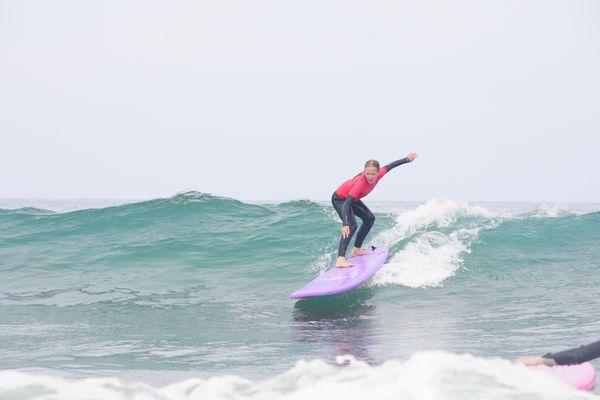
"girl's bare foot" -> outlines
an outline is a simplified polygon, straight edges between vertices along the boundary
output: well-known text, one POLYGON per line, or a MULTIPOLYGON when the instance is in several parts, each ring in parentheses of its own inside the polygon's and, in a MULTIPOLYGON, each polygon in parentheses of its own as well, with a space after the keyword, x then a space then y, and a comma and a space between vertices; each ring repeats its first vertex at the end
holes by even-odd
POLYGON ((345 257, 338 257, 336 262, 335 267, 341 268, 346 267, 350 267, 354 265, 352 262, 347 261, 345 257))
POLYGON ((371 252, 367 250, 360 248, 354 247, 351 254, 352 254, 353 258, 355 256, 366 255, 371 254, 371 252))

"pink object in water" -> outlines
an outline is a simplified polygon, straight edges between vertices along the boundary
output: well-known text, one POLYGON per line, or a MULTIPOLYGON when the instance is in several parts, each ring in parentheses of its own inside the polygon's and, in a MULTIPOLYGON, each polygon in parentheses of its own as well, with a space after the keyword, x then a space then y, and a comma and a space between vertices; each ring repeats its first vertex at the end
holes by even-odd
POLYGON ((339 268, 334 267, 328 270, 300 289, 291 294, 291 299, 296 299, 342 293, 350 290, 356 287, 365 281, 381 268, 387 259, 388 255, 388 248, 374 248, 370 254, 348 258, 348 260, 354 263, 353 267, 339 268))
POLYGON ((596 372, 592 364, 586 362, 581 364, 549 367, 544 365, 533 366, 529 368, 543 370, 558 377, 577 389, 582 390, 591 390, 595 387, 596 372))

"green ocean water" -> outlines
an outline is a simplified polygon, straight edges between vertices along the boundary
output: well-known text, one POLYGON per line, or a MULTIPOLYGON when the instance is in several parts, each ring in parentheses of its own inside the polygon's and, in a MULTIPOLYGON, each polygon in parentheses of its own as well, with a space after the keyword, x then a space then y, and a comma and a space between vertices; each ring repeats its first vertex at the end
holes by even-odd
POLYGON ((290 370, 301 359, 333 363, 336 356, 349 355, 375 368, 388 360, 405 360, 428 351, 442 351, 441 361, 449 353, 510 360, 525 354, 541 354, 600 340, 600 207, 521 204, 472 204, 450 200, 432 200, 422 203, 379 203, 373 206, 377 220, 366 243, 391 247, 389 263, 367 284, 347 294, 294 302, 288 296, 332 264, 337 245, 340 224, 331 205, 307 201, 255 204, 190 191, 168 198, 107 207, 60 212, 30 207, 0 209, 0 371, 20 371, 34 377, 48 375, 74 379, 105 376, 160 385, 195 377, 216 377, 230 374, 254 380, 268 379, 290 370))

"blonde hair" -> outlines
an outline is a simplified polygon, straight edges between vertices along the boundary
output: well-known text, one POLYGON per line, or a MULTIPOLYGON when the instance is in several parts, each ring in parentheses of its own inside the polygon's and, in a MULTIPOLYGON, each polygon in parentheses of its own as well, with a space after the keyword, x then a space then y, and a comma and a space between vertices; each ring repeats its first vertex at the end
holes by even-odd
POLYGON ((378 161, 374 159, 370 159, 372 160, 368 160, 365 164, 365 168, 370 167, 376 167, 378 170, 380 167, 380 165, 378 161))
MULTIPOLYGON (((380 165, 378 161, 374 159, 370 159, 372 160, 368 160, 365 164, 365 169, 368 167, 376 167, 378 170, 380 167, 380 165)), ((354 176, 354 178, 355 178, 365 171, 363 170, 354 176)))

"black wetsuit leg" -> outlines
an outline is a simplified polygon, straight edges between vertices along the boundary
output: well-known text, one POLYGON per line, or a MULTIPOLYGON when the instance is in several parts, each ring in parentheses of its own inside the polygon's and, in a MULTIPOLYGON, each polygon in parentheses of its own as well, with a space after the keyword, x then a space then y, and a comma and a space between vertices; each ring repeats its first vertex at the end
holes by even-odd
POLYGON ((555 353, 549 353, 544 355, 543 357, 553 359, 559 365, 564 365, 579 364, 600 357, 600 340, 590 344, 567 350, 555 353))
POLYGON ((373 214, 363 202, 359 200, 353 204, 352 209, 355 215, 361 218, 362 222, 361 226, 357 234, 354 246, 359 248, 362 247, 363 242, 370 230, 373 225, 375 220, 375 216, 373 214))
MULTIPOLYGON (((345 256, 349 243, 357 228, 357 224, 355 214, 363 221, 357 235, 355 242, 355 247, 361 247, 375 220, 375 216, 361 200, 357 202, 353 202, 348 214, 348 219, 350 230, 350 235, 346 238, 341 237, 338 252, 338 256, 345 256)), ((345 200, 340 198, 335 192, 332 196, 332 204, 336 210, 342 221, 344 221, 343 208, 345 200)))
MULTIPOLYGON (((355 232, 357 228, 357 222, 351 207, 348 214, 348 219, 350 230, 350 234, 345 238, 341 236, 338 251, 338 257, 345 256, 351 238, 355 232)), ((344 221, 343 212, 343 207, 345 200, 340 198, 334 191, 332 198, 332 204, 343 222, 344 221)))

